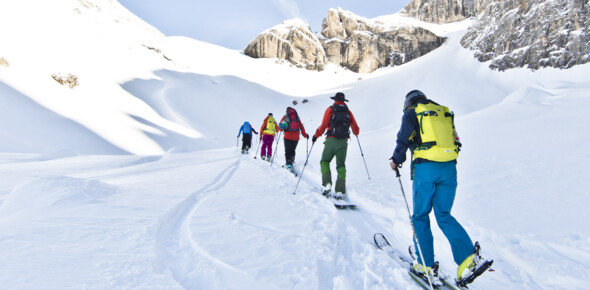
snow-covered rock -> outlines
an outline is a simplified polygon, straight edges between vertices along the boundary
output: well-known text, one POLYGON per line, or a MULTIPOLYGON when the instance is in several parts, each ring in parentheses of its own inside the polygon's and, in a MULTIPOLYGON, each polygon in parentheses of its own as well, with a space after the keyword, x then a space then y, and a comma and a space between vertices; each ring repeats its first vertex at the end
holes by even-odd
POLYGON ((276 58, 288 61, 298 66, 313 70, 322 70, 327 62, 332 63, 359 73, 370 73, 379 68, 384 67, 403 64, 419 57, 439 47, 446 40, 423 28, 411 25, 398 25, 394 23, 386 23, 364 18, 342 9, 329 9, 327 18, 323 20, 321 36, 318 37, 311 32, 309 25, 298 19, 284 22, 260 34, 245 48, 245 54, 257 58, 276 58))
POLYGON ((312 70, 323 70, 326 63, 326 56, 321 43, 315 34, 312 33, 309 25, 300 19, 285 20, 280 24, 259 34, 254 40, 252 40, 244 50, 245 54, 255 58, 277 58, 289 61, 299 67, 306 68, 312 70))
POLYGON ((394 25, 370 20, 356 15, 351 12, 340 9, 330 9, 327 18, 323 20, 322 28, 323 42, 326 54, 330 62, 360 73, 370 73, 379 68, 384 67, 403 64, 426 54, 442 45, 445 39, 423 28, 407 25, 394 25))
POLYGON ((575 65, 586 63, 590 60, 590 33, 587 29, 590 25, 590 4, 585 0, 525 0, 521 1, 493 1, 478 18, 476 22, 471 26, 461 42, 463 46, 474 51, 475 57, 483 62, 490 61, 490 68, 502 70, 519 67, 527 67, 531 69, 538 69, 544 67, 569 68, 575 65))

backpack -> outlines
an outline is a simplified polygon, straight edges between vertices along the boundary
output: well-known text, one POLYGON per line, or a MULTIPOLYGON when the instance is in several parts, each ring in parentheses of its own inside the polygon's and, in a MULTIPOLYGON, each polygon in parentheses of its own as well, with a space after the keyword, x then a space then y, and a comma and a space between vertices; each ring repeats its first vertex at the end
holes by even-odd
POLYGON ((285 116, 284 120, 287 125, 285 131, 299 131, 300 129, 300 120, 298 115, 294 108, 288 108, 285 116))
POLYGON ((246 134, 251 134, 251 124, 250 126, 249 122, 245 122, 243 125, 243 133, 246 134))
POLYGON ((351 121, 349 111, 347 106, 343 105, 332 105, 332 117, 330 121, 330 129, 328 132, 328 136, 333 136, 338 139, 345 139, 350 137, 350 132, 349 130, 351 121))
POLYGON ((268 116, 266 124, 266 128, 264 131, 268 133, 272 133, 273 136, 276 128, 276 121, 272 116, 268 116))
POLYGON ((454 114, 450 112, 448 107, 443 106, 433 103, 418 103, 415 107, 416 116, 418 120, 421 143, 415 145, 413 152, 414 158, 421 158, 433 161, 442 162, 451 161, 457 159, 460 145, 456 140, 454 121, 454 114))

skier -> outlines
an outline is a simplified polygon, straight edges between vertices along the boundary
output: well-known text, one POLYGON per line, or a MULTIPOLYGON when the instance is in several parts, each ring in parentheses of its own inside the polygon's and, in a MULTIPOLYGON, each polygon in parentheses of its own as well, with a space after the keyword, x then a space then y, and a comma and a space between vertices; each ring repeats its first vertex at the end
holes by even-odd
POLYGON ((354 135, 358 136, 359 132, 359 128, 353 115, 344 102, 348 102, 343 93, 337 92, 331 99, 335 101, 332 106, 328 107, 325 112, 321 125, 317 129, 312 139, 313 144, 327 130, 324 148, 320 163, 321 167, 323 194, 328 197, 333 197, 336 199, 345 199, 346 189, 346 169, 345 164, 348 142, 351 128, 354 135), (330 168, 330 163, 335 156, 336 158, 337 181, 336 179, 335 193, 331 193, 332 185, 332 180, 330 168))
POLYGON ((242 143, 242 147, 241 149, 243 154, 247 153, 251 146, 252 135, 252 131, 253 132, 258 135, 258 134, 247 120, 240 128, 239 132, 237 137, 239 138, 243 131, 242 143))
POLYGON ((267 117, 263 121, 260 131, 261 131, 260 141, 262 142, 261 155, 262 160, 271 161, 272 153, 272 146, 274 139, 275 134, 279 129, 274 118, 272 113, 269 113, 267 117))
MULTIPOLYGON (((479 244, 475 246, 466 231, 452 215, 451 211, 455 196, 457 184, 456 160, 461 145, 453 123, 454 116, 448 109, 426 98, 425 94, 418 90, 408 92, 405 99, 401 127, 397 135, 396 147, 390 160, 392 170, 397 171, 406 159, 406 150, 411 149, 413 159, 411 164, 413 184, 413 211, 412 220, 425 262, 418 254, 418 262, 414 261, 412 267, 415 272, 428 274, 434 265, 433 238, 430 226, 429 214, 433 208, 437 222, 450 243, 454 259, 458 266, 457 276, 459 281, 471 275, 476 268, 486 261, 479 255, 479 244)), ((414 240, 414 244, 417 254, 419 249, 414 240)), ((438 273, 431 273, 436 277, 438 273)))
POLYGON ((309 135, 307 134, 303 125, 300 119, 296 110, 291 107, 287 107, 285 115, 281 119, 279 123, 279 129, 285 132, 284 135, 285 157, 286 161, 285 167, 288 169, 292 169, 294 160, 295 160, 296 148, 298 144, 299 138, 300 133, 305 138, 309 139, 309 135))

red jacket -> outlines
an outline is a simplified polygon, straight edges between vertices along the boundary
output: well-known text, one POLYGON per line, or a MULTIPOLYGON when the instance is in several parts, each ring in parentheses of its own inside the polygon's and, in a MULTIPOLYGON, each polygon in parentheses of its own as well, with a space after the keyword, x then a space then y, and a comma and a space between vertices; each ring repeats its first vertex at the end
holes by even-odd
MULTIPOLYGON (((332 110, 332 106, 331 106, 326 109, 322 122, 322 123, 315 132, 314 137, 318 138, 322 135, 323 135, 325 131, 330 129, 329 125, 333 114, 332 110)), ((355 136, 358 136, 359 132, 359 128, 354 117, 352 112, 351 112, 349 108, 349 113, 351 121, 350 128, 351 126, 352 132, 355 136)), ((344 101, 335 101, 334 104, 337 105, 346 105, 344 101)), ((331 138, 334 136, 331 136, 327 138, 331 138)))
MULTIPOLYGON (((305 129, 301 121, 299 119, 300 131, 287 131, 281 130, 279 127, 279 130, 284 131, 284 139, 293 140, 293 141, 297 141, 301 138, 299 138, 299 134, 303 135, 304 138, 308 138, 309 137, 305 130, 305 129)), ((286 116, 283 116, 280 121, 279 124, 283 122, 286 116)))

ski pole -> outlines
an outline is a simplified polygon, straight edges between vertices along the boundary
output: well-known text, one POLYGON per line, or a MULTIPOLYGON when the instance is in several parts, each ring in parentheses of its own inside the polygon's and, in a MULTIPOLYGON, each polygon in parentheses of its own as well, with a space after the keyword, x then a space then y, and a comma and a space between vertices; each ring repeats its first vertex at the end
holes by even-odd
POLYGON ((282 131, 279 131, 279 135, 277 141, 276 148, 275 146, 275 151, 272 158, 271 159, 270 166, 272 166, 273 162, 278 150, 278 148, 280 141, 282 131))
POLYGON ((236 147, 239 148, 238 143, 239 145, 239 134, 237 137, 236 143, 236 147))
MULTIPOLYGON (((425 260, 418 240, 416 231, 412 220, 412 216, 408 203, 407 199, 401 180, 401 176, 398 168, 396 166, 395 170, 397 179, 398 179, 400 186, 401 191, 403 195, 407 208, 410 222, 413 233, 413 237, 417 245, 424 269, 426 269, 425 262, 424 263, 425 260)), ((430 271, 427 272, 428 277, 429 285, 431 289, 434 289, 431 280, 432 279, 430 271)))
POLYGON ((262 142, 261 141, 262 138, 259 138, 258 143, 257 149, 255 155, 254 154, 254 159, 258 158, 257 157, 257 153, 259 149, 262 142))
POLYGON ((295 195, 299 184, 302 177, 304 171, 308 163, 309 158, 314 145, 314 143, 312 143, 312 145, 307 155, 307 157, 304 165, 301 172, 295 189, 293 195, 295 195))
POLYGON ((363 159, 366 170, 367 171, 368 179, 371 179, 369 173, 366 163, 364 156, 358 136, 356 136, 359 147, 361 154, 361 155, 363 159))

